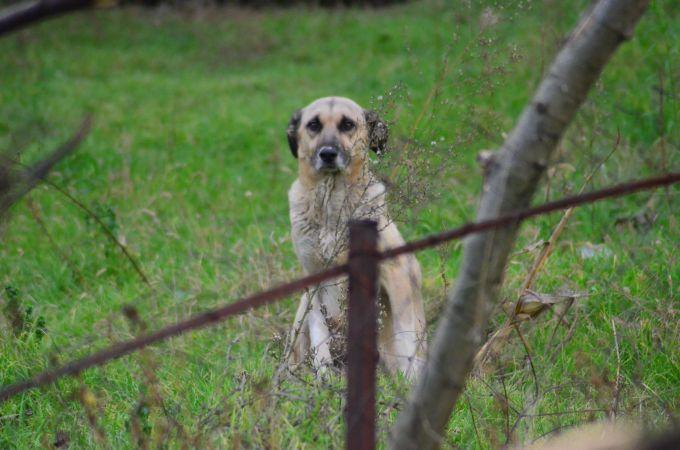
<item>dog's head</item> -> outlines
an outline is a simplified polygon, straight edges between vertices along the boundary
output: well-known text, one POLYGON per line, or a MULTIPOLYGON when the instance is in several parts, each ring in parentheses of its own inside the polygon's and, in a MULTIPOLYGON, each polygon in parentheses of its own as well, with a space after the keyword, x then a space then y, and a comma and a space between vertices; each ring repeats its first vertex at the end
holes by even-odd
POLYGON ((293 113, 287 128, 287 136, 291 152, 307 170, 317 175, 354 171, 365 164, 369 148, 379 154, 386 149, 388 134, 387 126, 374 111, 365 110, 353 101, 342 97, 325 97, 315 101, 306 107, 293 113))

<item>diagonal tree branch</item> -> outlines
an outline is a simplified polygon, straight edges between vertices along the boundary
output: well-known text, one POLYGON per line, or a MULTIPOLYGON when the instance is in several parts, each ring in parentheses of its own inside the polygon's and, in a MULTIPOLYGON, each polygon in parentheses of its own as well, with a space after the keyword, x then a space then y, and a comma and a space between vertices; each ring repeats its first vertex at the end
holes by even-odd
POLYGON ((6 8, 0 12, 0 37, 11 32, 52 17, 79 10, 97 6, 108 6, 109 2, 105 0, 36 0, 17 4, 6 8))
MULTIPOLYGON (((582 19, 554 61, 548 73, 489 169, 487 189, 482 197, 477 214, 477 222, 507 214, 527 207, 560 139, 608 60, 622 42, 631 37, 635 26, 650 0, 601 0, 582 19)), ((392 430, 389 445, 390 449, 438 449, 448 420, 472 367, 473 357, 482 340, 482 331, 487 318, 487 308, 497 299, 508 257, 515 240, 518 223, 507 227, 474 235, 466 239, 462 264, 455 287, 448 295, 448 301, 434 338, 427 364, 411 394, 407 405, 392 430)))

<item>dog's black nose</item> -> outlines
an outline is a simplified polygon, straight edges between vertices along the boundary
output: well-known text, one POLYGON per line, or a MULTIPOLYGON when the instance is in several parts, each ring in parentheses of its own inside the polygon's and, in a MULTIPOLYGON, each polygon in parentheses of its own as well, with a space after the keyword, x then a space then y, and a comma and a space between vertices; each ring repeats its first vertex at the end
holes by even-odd
POLYGON ((320 148, 318 154, 320 159, 325 163, 332 163, 337 158, 338 154, 338 149, 333 146, 325 146, 320 148))

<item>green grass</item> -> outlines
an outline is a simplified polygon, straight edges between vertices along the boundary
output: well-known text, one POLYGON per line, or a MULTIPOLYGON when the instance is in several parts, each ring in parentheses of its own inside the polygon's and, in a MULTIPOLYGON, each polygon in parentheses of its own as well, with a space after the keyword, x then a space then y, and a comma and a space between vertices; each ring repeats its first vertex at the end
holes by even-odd
MULTIPOLYGON (((135 334, 139 329, 120 313, 124 305, 134 305, 147 327, 153 329, 300 275, 289 237, 286 193, 295 176, 296 164, 287 147, 283 130, 292 111, 317 97, 332 94, 349 96, 366 106, 381 107, 391 122, 393 149, 375 168, 388 175, 405 147, 415 169, 397 169, 392 204, 406 239, 458 225, 472 218, 481 181, 474 159, 479 150, 499 147, 564 37, 588 1, 544 2, 506 1, 495 7, 498 23, 480 30, 482 7, 431 0, 376 11, 300 9, 249 11, 235 9, 191 11, 125 9, 73 15, 0 39, 0 151, 21 152, 21 161, 30 162, 64 140, 87 112, 94 114, 94 129, 75 154, 59 165, 49 178, 96 212, 134 254, 154 286, 150 290, 91 218, 51 187, 42 185, 16 207, 1 233, 0 282, 16 290, 17 311, 29 321, 21 337, 12 333, 7 293, 0 322, 0 383, 8 384, 135 334), (422 110, 413 145, 404 147, 422 110)), ((678 227, 678 188, 599 203, 577 210, 534 287, 541 293, 567 289, 587 293, 565 315, 566 326, 559 326, 558 314, 548 313, 522 328, 538 378, 537 386, 520 340, 513 335, 484 374, 473 377, 450 422, 445 442, 467 449, 502 446, 514 421, 513 442, 529 442, 553 430, 608 416, 618 388, 618 415, 658 429, 678 420, 680 393, 678 227), (643 211, 656 217, 647 231, 615 221, 643 211), (586 243, 605 244, 612 254, 583 260, 579 249, 586 243)), ((0 448, 47 447, 65 432, 75 448, 130 448, 142 441, 174 447, 319 448, 342 446, 342 378, 317 385, 309 370, 275 388, 270 381, 281 359, 281 337, 293 319, 296 297, 152 348, 0 404, 0 448)), ((596 172, 591 188, 680 167, 680 10, 669 0, 653 2, 631 42, 624 45, 603 74, 563 142, 554 172, 537 195, 537 202, 579 190, 586 175, 620 142, 612 157, 596 172)), ((424 270, 426 309, 433 318, 458 268, 460 244, 418 254, 424 270)), ((519 250, 548 237, 561 215, 553 214, 525 223, 507 273, 504 299, 512 301, 537 252, 519 250)), ((408 389, 407 383, 381 375, 379 414, 382 440, 408 389)), ((489 333, 502 323, 505 315, 496 307, 489 333)))

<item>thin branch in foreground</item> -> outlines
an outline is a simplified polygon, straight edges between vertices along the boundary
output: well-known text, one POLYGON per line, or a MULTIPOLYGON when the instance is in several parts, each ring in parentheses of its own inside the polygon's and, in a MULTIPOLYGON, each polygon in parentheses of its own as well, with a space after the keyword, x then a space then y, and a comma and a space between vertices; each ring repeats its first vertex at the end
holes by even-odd
MULTIPOLYGON (((218 323, 229 317, 273 302, 305 288, 347 273, 348 264, 343 264, 306 277, 301 278, 266 291, 255 294, 225 306, 199 314, 188 319, 131 340, 121 342, 84 358, 75 360, 60 367, 45 371, 28 380, 7 386, 0 391, 0 402, 27 390, 49 384, 62 377, 77 374, 91 367, 102 365, 111 360, 116 359, 153 344, 184 333, 218 323)), ((666 175, 623 184, 597 191, 565 198, 494 219, 473 223, 410 243, 378 254, 381 261, 437 245, 441 243, 475 233, 514 224, 531 217, 608 198, 618 197, 636 192, 674 184, 680 182, 680 171, 666 175)))
POLYGON ((88 134, 90 130, 92 121, 91 116, 88 115, 82 122, 77 131, 64 143, 42 160, 15 176, 12 175, 9 166, 4 163, 13 161, 1 154, 2 161, 0 163, 0 174, 8 178, 5 180, 0 180, 0 219, 4 216, 13 205, 45 178, 51 169, 60 161, 75 150, 78 146, 88 134))
POLYGON ((11 206, 41 181, 53 188, 77 207, 83 211, 97 223, 107 237, 120 249, 124 256, 128 260, 135 271, 147 286, 152 287, 151 283, 142 269, 141 265, 124 244, 116 237, 114 233, 93 210, 72 195, 64 188, 49 180, 46 176, 53 165, 75 149, 88 133, 91 126, 91 117, 87 116, 83 121, 78 132, 68 141, 47 158, 39 163, 33 168, 28 167, 13 159, 0 155, 4 161, 0 161, 0 179, 6 170, 9 182, 0 181, 0 219, 6 211, 2 208, 6 201, 11 206), (16 165, 25 167, 24 174, 18 177, 19 179, 15 181, 10 176, 10 165, 16 165), (31 185, 22 185, 21 178, 27 179, 31 185), (5 184, 9 184, 10 188, 4 188, 5 184), (7 189, 8 194, 2 194, 7 189), (21 192, 22 188, 27 190, 21 192))

